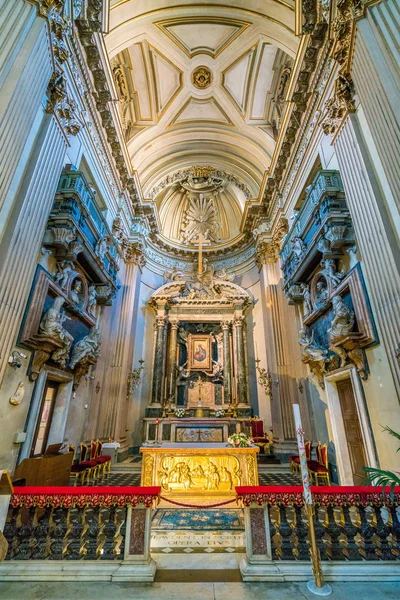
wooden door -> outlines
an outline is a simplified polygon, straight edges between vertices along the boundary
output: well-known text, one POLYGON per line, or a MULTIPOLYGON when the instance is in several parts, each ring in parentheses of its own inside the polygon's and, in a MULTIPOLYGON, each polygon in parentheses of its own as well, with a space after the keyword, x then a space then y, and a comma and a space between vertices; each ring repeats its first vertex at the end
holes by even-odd
POLYGON ((49 432, 57 393, 59 385, 57 382, 52 381, 48 381, 45 386, 42 398, 41 407, 38 419, 34 438, 31 450, 31 457, 41 456, 46 449, 49 432))
POLYGON ((367 465, 365 450, 353 390, 350 378, 342 381, 337 382, 337 388, 340 402, 348 448, 353 476, 354 484, 359 485, 365 482, 365 473, 362 468, 367 465))

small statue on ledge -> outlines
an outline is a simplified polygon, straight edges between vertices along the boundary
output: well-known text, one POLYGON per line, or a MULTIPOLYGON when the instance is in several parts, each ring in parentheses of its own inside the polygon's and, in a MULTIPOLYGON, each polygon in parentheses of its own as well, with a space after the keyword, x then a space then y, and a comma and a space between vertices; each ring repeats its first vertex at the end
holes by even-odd
POLYGON ((329 349, 340 357, 340 367, 345 366, 347 358, 347 351, 339 344, 352 330, 354 326, 354 312, 346 306, 342 298, 338 295, 332 299, 332 307, 334 316, 332 320, 331 325, 327 332, 329 337, 330 343, 329 349))
POLYGON ((76 344, 73 349, 71 357, 70 365, 69 365, 71 369, 74 369, 77 364, 86 362, 90 359, 94 360, 98 358, 100 354, 99 350, 100 342, 99 340, 100 336, 100 330, 97 328, 92 328, 91 332, 76 344))
POLYGON ((43 336, 51 338, 57 342, 61 343, 62 347, 55 350, 52 354, 52 359, 63 367, 65 367, 68 359, 70 349, 73 342, 73 336, 62 326, 67 317, 62 308, 65 299, 61 297, 57 297, 50 308, 48 309, 43 317, 39 327, 39 334, 43 336))

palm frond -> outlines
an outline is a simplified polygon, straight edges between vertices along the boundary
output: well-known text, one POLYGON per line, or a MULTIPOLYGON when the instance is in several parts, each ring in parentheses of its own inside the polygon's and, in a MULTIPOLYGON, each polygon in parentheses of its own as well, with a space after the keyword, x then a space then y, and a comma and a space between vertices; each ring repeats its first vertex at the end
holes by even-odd
POLYGON ((393 499, 394 493, 394 489, 396 486, 400 486, 400 476, 393 472, 370 467, 364 467, 364 470, 370 483, 375 486, 382 486, 382 493, 384 494, 386 486, 390 488, 390 495, 393 499))
MULTIPOLYGON (((389 427, 390 426, 386 426, 382 429, 387 432, 392 436, 399 440, 400 440, 400 433, 396 432, 389 427)), ((400 446, 397 451, 398 453, 400 450, 400 446)))

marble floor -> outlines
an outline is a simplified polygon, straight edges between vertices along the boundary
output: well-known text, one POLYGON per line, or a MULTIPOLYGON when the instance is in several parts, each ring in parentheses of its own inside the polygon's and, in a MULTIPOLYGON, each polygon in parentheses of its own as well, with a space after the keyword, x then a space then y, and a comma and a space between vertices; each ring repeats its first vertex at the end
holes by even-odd
MULTIPOLYGON (((131 598, 138 600, 295 600, 309 600, 317 598, 307 590, 306 584, 300 583, 164 583, 144 584, 122 583, 48 582, 28 582, 24 583, 14 582, 0 583, 0 599, 5 600, 70 600, 74 598, 81 600, 124 600, 131 598)), ((360 596, 364 600, 397 600, 400 596, 400 583, 366 583, 340 583, 332 584, 333 592, 330 600, 354 600, 360 596)))

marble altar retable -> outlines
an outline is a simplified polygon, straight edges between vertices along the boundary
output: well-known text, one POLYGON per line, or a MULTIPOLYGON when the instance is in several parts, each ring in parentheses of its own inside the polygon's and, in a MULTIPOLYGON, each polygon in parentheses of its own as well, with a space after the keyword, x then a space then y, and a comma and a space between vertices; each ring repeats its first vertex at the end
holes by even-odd
POLYGON ((258 485, 258 473, 256 456, 259 451, 259 447, 236 448, 220 443, 209 444, 205 443, 164 443, 160 446, 147 446, 140 449, 143 455, 141 485, 147 486, 158 485, 162 486, 162 493, 169 495, 189 495, 202 496, 235 495, 235 485, 258 485))

